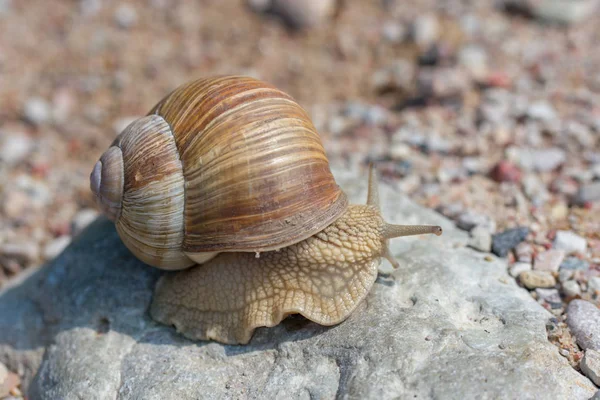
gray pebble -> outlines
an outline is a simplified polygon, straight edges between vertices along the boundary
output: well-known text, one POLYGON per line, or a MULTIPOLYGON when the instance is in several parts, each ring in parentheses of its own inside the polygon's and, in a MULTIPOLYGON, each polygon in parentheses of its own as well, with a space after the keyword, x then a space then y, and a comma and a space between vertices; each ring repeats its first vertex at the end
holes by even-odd
POLYGON ((574 297, 580 295, 581 295, 581 289, 578 283, 574 280, 568 280, 562 283, 562 288, 563 292, 566 297, 574 297))
POLYGON ((576 196, 575 200, 577 204, 583 204, 587 202, 594 202, 600 200, 600 180, 595 182, 586 184, 581 186, 576 196))
POLYGON ((528 107, 527 112, 527 116, 530 118, 545 121, 553 120, 557 118, 556 112, 553 106, 549 102, 545 101, 538 101, 533 103, 528 107))
POLYGON ((469 244, 469 245, 477 250, 484 252, 490 252, 492 244, 492 237, 489 231, 486 227, 482 226, 477 226, 470 231, 471 238, 469 244))
POLYGON ((543 0, 539 1, 529 1, 525 2, 530 6, 530 12, 537 18, 547 22, 561 24, 573 24, 582 21, 595 13, 598 7, 598 2, 595 0, 543 0))
POLYGON ((387 41, 391 43, 399 43, 403 41, 406 35, 406 28, 401 24, 392 20, 391 22, 387 22, 383 24, 381 32, 383 38, 387 41))
POLYGON ((11 12, 12 4, 12 0, 0 0, 0 16, 9 14, 10 10, 11 12))
POLYGON ((248 5, 253 11, 258 12, 265 12, 269 10, 272 4, 272 0, 247 0, 248 5))
POLYGON ((555 278, 552 274, 546 271, 523 271, 519 276, 519 281, 526 287, 530 289, 541 288, 550 288, 555 286, 556 282, 555 278))
POLYGON ((509 270, 509 273, 512 277, 516 278, 523 272, 532 270, 532 266, 530 263, 524 262, 516 262, 511 266, 509 270))
POLYGON ((508 253, 520 243, 525 240, 530 230, 526 227, 519 227, 517 228, 509 229, 497 234, 493 235, 492 240, 492 252, 500 257, 504 257, 508 255, 508 253))
POLYGON ((559 282, 565 282, 572 279, 574 275, 574 270, 564 269, 560 269, 559 272, 559 282))
POLYGON ((567 254, 578 253, 584 253, 587 247, 587 243, 585 239, 571 231, 566 231, 558 230, 556 234, 554 241, 553 246, 556 249, 564 250, 567 254))
POLYGON ((555 303, 560 303, 561 301, 560 295, 558 289, 550 288, 552 289, 544 288, 536 288, 535 291, 538 297, 538 299, 541 299, 548 302, 555 303))
POLYGON ((129 4, 122 4, 117 7, 114 16, 115 21, 119 27, 126 29, 133 27, 137 22, 138 17, 137 12, 134 7, 129 4))
POLYGON ((17 164, 25 159, 33 149, 33 140, 27 135, 20 133, 10 133, 0 132, 0 137, 4 138, 0 142, 0 161, 1 161, 9 165, 17 164))
POLYGON ((597 385, 600 386, 600 352, 590 349, 588 349, 585 353, 584 357, 580 364, 581 369, 584 374, 597 385))
POLYGON ((592 294, 600 293, 600 278, 599 276, 595 276, 588 279, 588 292, 592 294))
POLYGON ((49 103, 45 99, 38 97, 33 97, 28 99, 24 106, 23 115, 26 120, 31 123, 36 125, 40 125, 46 123, 50 119, 51 115, 51 109, 49 103))
POLYGON ((563 269, 572 271, 577 270, 587 271, 589 269, 590 265, 588 261, 577 258, 579 257, 574 257, 570 256, 572 257, 568 257, 561 263, 560 268, 560 270, 564 270, 563 269))
POLYGON ((95 15, 101 10, 102 6, 102 0, 81 0, 80 3, 80 11, 83 16, 91 16, 95 15))
POLYGON ((535 170, 541 172, 548 172, 554 170, 565 162, 566 158, 566 152, 559 148, 536 149, 526 148, 518 148, 512 147, 507 151, 510 158, 517 161, 522 168, 526 170, 535 170))
POLYGON ((590 302, 577 299, 570 302, 567 311, 567 317, 566 321, 579 346, 584 349, 592 349, 600 352, 600 309, 590 302))
POLYGON ((490 233, 494 233, 496 229, 496 222, 489 217, 485 215, 476 213, 470 210, 462 213, 457 217, 456 222, 458 227, 465 230, 470 231, 477 226, 484 228, 490 233))

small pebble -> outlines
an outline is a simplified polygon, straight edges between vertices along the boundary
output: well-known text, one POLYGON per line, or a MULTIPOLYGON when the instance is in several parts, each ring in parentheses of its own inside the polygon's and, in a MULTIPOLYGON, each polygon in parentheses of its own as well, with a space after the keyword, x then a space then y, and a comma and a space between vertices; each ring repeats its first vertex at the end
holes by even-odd
POLYGON ((25 211, 31 207, 30 195, 21 190, 12 190, 7 192, 2 203, 2 209, 5 215, 10 218, 16 219, 23 218, 25 211))
POLYGON ((412 37, 416 44, 417 44, 423 48, 428 48, 432 44, 438 39, 440 32, 438 18, 434 15, 428 14, 430 15, 424 15, 417 17, 413 24, 412 29, 412 37))
POLYGON ((7 15, 11 10, 12 4, 12 0, 0 0, 0 16, 5 15, 7 15))
POLYGON ((499 182, 511 182, 516 183, 520 182, 522 178, 522 174, 519 168, 509 161, 503 160, 498 163, 490 172, 490 176, 494 181, 499 182))
POLYGON ((566 297, 573 297, 581 295, 581 289, 578 283, 574 280, 568 280, 562 283, 562 288, 563 292, 566 297))
POLYGON ((43 252, 43 256, 45 260, 50 260, 55 258, 62 253, 65 248, 71 243, 71 236, 65 235, 54 239, 45 245, 43 252))
POLYGON ((532 266, 530 263, 524 262, 517 262, 511 266, 509 270, 509 274, 513 277, 516 278, 523 272, 532 270, 532 266))
POLYGON ((561 282, 562 283, 567 281, 573 279, 574 275, 575 275, 573 270, 564 269, 560 269, 559 272, 558 277, 559 275, 559 282, 561 282))
POLYGON ((522 284, 526 287, 530 289, 541 288, 550 288, 556 286, 556 281, 553 275, 546 271, 524 271, 519 275, 519 279, 522 284))
POLYGON ((486 227, 478 225, 470 231, 471 239, 469 245, 477 250, 484 252, 490 252, 492 244, 492 237, 489 231, 486 227))
POLYGON ((564 231, 560 230, 556 232, 553 246, 555 249, 564 250, 566 254, 579 253, 585 253, 587 246, 586 239, 578 235, 571 231, 564 231))
POLYGON ((120 28, 128 29, 134 26, 137 22, 138 17, 137 12, 134 7, 128 4, 122 4, 117 7, 115 12, 114 17, 116 23, 120 28))
POLYGON ((248 5, 253 11, 258 12, 264 12, 268 11, 271 6, 272 0, 247 0, 248 5))
POLYGON ((500 257, 504 257, 514 248, 520 243, 525 240, 530 230, 526 227, 519 227, 517 228, 509 229, 497 234, 493 235, 492 240, 492 252, 500 257))
POLYGON ((528 10, 532 15, 541 20, 552 23, 568 25, 578 23, 595 14, 598 8, 598 4, 596 0, 578 0, 574 1, 564 0, 544 0, 542 1, 535 1, 519 2, 519 4, 524 4, 528 6, 528 10))
POLYGON ((300 29, 308 28, 316 26, 322 23, 333 14, 336 4, 336 0, 306 0, 302 1, 294 0, 273 0, 271 10, 278 15, 289 25, 293 28, 300 29))
POLYGON ((470 210, 460 214, 457 218, 456 221, 458 227, 465 230, 470 231, 476 227, 480 227, 486 230, 490 233, 494 233, 496 230, 496 222, 489 217, 485 215, 476 213, 470 210))
POLYGON ((6 243, 0 244, 0 254, 10 259, 15 259, 22 263, 29 263, 36 260, 39 254, 39 248, 37 244, 32 242, 22 241, 18 243, 6 243))
POLYGON ((458 60, 459 64, 466 68, 473 77, 477 79, 481 79, 486 76, 488 71, 487 66, 487 55, 485 49, 479 46, 469 45, 461 49, 458 54, 458 60))
POLYGON ((51 113, 50 105, 48 103, 44 98, 34 97, 27 100, 24 107, 23 115, 26 120, 31 123, 35 125, 40 125, 46 123, 50 119, 51 113))
POLYGON ((551 289, 545 288, 535 288, 535 292, 537 295, 538 299, 544 301, 553 305, 557 304, 561 304, 561 298, 558 289, 550 288, 551 289))
POLYGON ((580 258, 570 256, 572 257, 568 257, 561 263, 560 268, 562 271, 563 269, 570 270, 579 270, 586 271, 589 269, 590 265, 588 261, 580 259, 580 258))
POLYGON ((542 270, 547 271, 554 272, 558 271, 561 264, 565 256, 565 252, 562 250, 553 249, 538 254, 535 259, 534 268, 536 270, 542 270))
POLYGON ((592 349, 600 352, 600 309, 590 302, 583 300, 576 299, 571 301, 566 311, 567 315, 566 321, 572 333, 575 337, 579 346, 583 349, 592 349))
POLYGON ((595 202, 600 200, 600 181, 587 184, 581 186, 576 196, 575 201, 576 203, 581 205, 587 202, 595 202))
POLYGON ((553 106, 549 103, 545 101, 538 101, 531 104, 527 110, 527 114, 529 118, 536 119, 546 121, 550 121, 557 118, 556 112, 553 106))
POLYGON ((24 160, 32 150, 34 142, 29 136, 21 133, 10 133, 0 132, 0 138, 4 138, 0 142, 0 161, 1 161, 9 165, 14 165, 24 160))
POLYGON ((515 253, 518 261, 528 263, 532 263, 534 250, 531 244, 530 244, 526 242, 520 242, 515 248, 515 253))
POLYGON ((406 35, 406 28, 402 24, 392 21, 391 22, 387 22, 383 24, 381 32, 383 38, 387 41, 391 43, 399 43, 403 41, 406 35))
POLYGON ((81 232, 92 222, 99 216, 99 212, 93 209, 83 209, 76 214, 72 220, 71 229, 73 236, 77 235, 81 232))
POLYGON ((580 364, 580 367, 583 373, 598 386, 600 386, 600 352, 588 348, 580 364))
POLYGON ((588 281, 588 293, 593 294, 591 295, 596 295, 600 294, 600 277, 598 276, 593 276, 595 277, 591 277, 588 281))

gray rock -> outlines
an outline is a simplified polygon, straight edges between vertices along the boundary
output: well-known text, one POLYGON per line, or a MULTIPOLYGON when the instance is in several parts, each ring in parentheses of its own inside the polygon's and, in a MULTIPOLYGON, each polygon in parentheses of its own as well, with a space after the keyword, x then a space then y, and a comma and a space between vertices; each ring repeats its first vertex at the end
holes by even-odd
POLYGON ((578 299, 570 302, 567 311, 567 323, 572 333, 575 337, 579 346, 584 349, 592 349, 600 352, 600 309, 590 302, 578 299))
MULTIPOLYGON (((334 327, 323 327, 294 316, 274 328, 259 328, 247 346, 226 346, 212 342, 192 342, 181 337, 172 328, 153 323, 147 312, 155 282, 162 273, 137 261, 122 244, 110 222, 102 218, 94 222, 54 261, 0 291, 0 360, 13 369, 19 366, 30 372, 24 385, 32 399, 83 398, 87 399, 298 398, 350 398, 373 399, 402 398, 463 398, 530 399, 547 397, 549 387, 556 398, 587 399, 596 391, 592 383, 577 373, 546 339, 545 322, 552 316, 508 277, 504 260, 484 261, 484 256, 466 247, 468 236, 438 214, 418 206, 385 186, 381 191, 384 216, 392 222, 441 224, 444 230, 442 237, 420 237, 392 240, 391 251, 400 260, 401 268, 379 277, 366 301, 344 322, 334 327)), ((336 178, 354 202, 365 202, 366 173, 335 169, 336 178)))
POLYGON ((600 386, 600 352, 589 349, 585 353, 585 355, 581 362, 580 366, 583 373, 589 378, 597 385, 600 386))

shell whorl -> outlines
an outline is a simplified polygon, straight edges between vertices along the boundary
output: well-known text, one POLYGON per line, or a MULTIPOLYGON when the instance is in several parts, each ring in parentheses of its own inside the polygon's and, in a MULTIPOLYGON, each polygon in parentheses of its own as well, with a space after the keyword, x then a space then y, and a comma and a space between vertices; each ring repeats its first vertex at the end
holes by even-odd
POLYGON ((120 216, 116 221, 116 228, 125 245, 141 260, 153 266, 165 269, 183 269, 195 263, 182 252, 184 233, 183 211, 185 200, 184 183, 181 163, 170 127, 162 117, 153 115, 135 120, 117 137, 112 147, 119 148, 123 155, 123 192, 120 216))
POLYGON ((266 251, 281 248, 305 239, 322 230, 340 216, 347 207, 347 199, 334 180, 320 137, 305 110, 288 95, 272 86, 254 78, 235 76, 223 76, 201 79, 181 86, 156 105, 150 113, 162 116, 171 126, 183 167, 186 189, 184 250, 189 254, 228 251, 266 251))

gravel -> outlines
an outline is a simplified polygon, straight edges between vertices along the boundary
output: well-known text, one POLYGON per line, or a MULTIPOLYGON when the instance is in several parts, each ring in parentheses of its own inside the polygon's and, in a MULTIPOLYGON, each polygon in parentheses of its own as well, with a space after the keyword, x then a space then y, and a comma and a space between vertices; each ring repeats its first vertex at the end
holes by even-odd
POLYGON ((539 253, 536 257, 534 265, 534 269, 539 270, 543 270, 553 272, 557 272, 565 256, 565 252, 563 250, 559 250, 553 249, 545 252, 539 253))
POLYGON ((574 280, 568 280, 562 283, 562 289, 565 296, 570 297, 580 296, 581 294, 581 289, 579 284, 574 280))
POLYGON ((23 115, 26 120, 31 123, 37 125, 41 125, 46 123, 50 120, 51 114, 51 109, 49 103, 45 99, 38 97, 33 97, 28 99, 24 106, 23 115))

